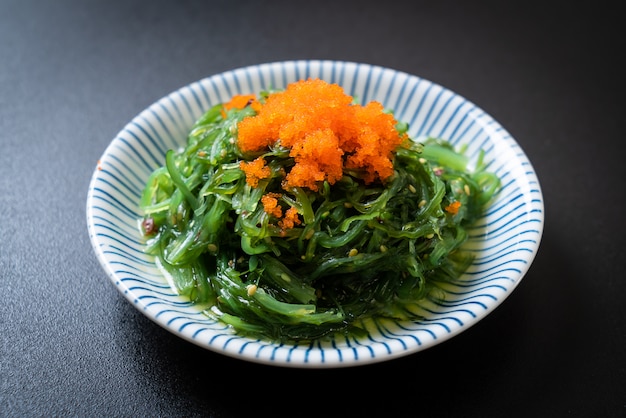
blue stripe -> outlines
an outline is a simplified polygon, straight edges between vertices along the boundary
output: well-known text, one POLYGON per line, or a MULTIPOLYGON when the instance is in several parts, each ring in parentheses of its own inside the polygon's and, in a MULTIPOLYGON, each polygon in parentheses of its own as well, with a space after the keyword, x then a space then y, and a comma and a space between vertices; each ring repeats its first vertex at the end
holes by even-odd
POLYGON ((142 118, 143 123, 151 128, 153 134, 151 134, 145 129, 143 125, 137 122, 131 122, 132 126, 141 131, 150 142, 159 152, 164 154, 167 151, 168 147, 164 142, 162 138, 158 135, 156 135, 156 132, 150 123, 144 118, 142 118), (158 139, 158 143, 154 138, 158 139))
POLYGON ((365 85, 364 85, 362 97, 363 97, 363 104, 366 104, 372 100, 369 97, 369 91, 371 80, 372 73, 370 72, 372 71, 371 67, 368 67, 368 71, 366 75, 365 76, 365 85))
POLYGON ((175 117, 168 111, 172 121, 181 132, 186 131, 183 124, 184 120, 183 116, 180 109, 176 103, 173 99, 174 98, 174 94, 166 97, 170 105, 170 108, 174 110, 174 113, 179 117, 175 117))
MULTIPOLYGON (((402 114, 397 112, 397 106, 394 107, 389 105, 390 97, 391 94, 394 89, 395 84, 397 77, 397 73, 394 73, 391 80, 389 88, 388 88, 383 101, 383 105, 392 109, 396 112, 396 116, 402 118, 404 118, 402 114)), ((381 76, 382 78, 382 74, 381 72, 381 76)))
POLYGON ((234 95, 242 93, 241 92, 241 86, 239 80, 239 78, 236 73, 233 73, 233 77, 234 83, 235 84, 233 94, 232 92, 231 97, 234 95))
MULTIPOLYGON (((445 138, 449 137, 445 132, 447 131, 465 103, 465 101, 460 101, 457 107, 453 110, 452 114, 448 117, 446 122, 443 126, 441 130, 434 136, 441 138, 445 138)), ((455 96, 451 96, 450 100, 450 104, 455 97, 455 96)), ((453 133, 457 129, 455 126, 453 133)), ((465 118, 466 114, 462 117, 465 118)), ((435 127, 431 127, 432 130, 435 127)))
MULTIPOLYGON (((402 109, 400 110, 399 117, 404 120, 405 118, 405 114, 410 103, 418 87, 421 82, 421 79, 414 84, 405 101, 402 109)), ((405 92, 407 91, 406 87, 410 79, 406 78, 402 86, 401 91, 397 98, 395 106, 392 108, 396 109, 400 108, 400 103, 403 97, 405 92)))
POLYGON ((137 184, 132 182, 120 172, 116 166, 108 165, 113 171, 105 169, 101 170, 102 175, 108 175, 109 179, 101 178, 102 182, 109 184, 113 188, 131 201, 137 201, 142 194, 142 189, 143 185, 137 184), (122 186, 126 191, 122 191, 122 186), (116 174, 112 171, 118 172, 116 174))
POLYGON ((120 281, 124 283, 133 282, 137 282, 143 285, 151 286, 151 288, 164 289, 169 289, 168 285, 159 284, 158 282, 147 280, 137 273, 129 271, 120 270, 115 273, 122 275, 130 275, 134 277, 126 277, 120 280, 120 281))
MULTIPOLYGON (((211 99, 210 101, 209 95, 203 83, 201 81, 196 83, 195 82, 194 86, 201 90, 202 93, 204 98, 203 106, 200 107, 210 107, 211 99)), ((195 89, 192 89, 192 92, 193 90, 195 95, 195 89)))
POLYGON ((124 212, 130 217, 135 218, 139 218, 140 214, 132 210, 118 200, 111 194, 103 189, 97 187, 93 190, 98 193, 93 196, 94 203, 93 208, 99 210, 100 206, 95 204, 95 200, 102 200, 106 204, 118 209, 120 212, 124 212))
MULTIPOLYGON (((354 77, 353 78, 351 86, 349 90, 349 94, 353 96, 357 94, 356 90, 357 80, 358 82, 360 76, 359 75, 360 65, 357 65, 354 77)), ((365 104, 362 100, 364 99, 361 95, 361 104, 365 104)))
POLYGON ((415 115, 413 119, 409 122, 411 126, 415 124, 417 118, 421 113, 421 109, 433 86, 434 85, 430 84, 429 85, 423 95, 420 99, 418 103, 418 105, 414 115, 415 115))
MULTIPOLYGON (((176 136, 173 132, 172 133, 164 122, 162 117, 157 113, 155 108, 151 107, 149 110, 152 116, 154 116, 158 122, 169 138, 175 138, 176 136)), ((163 144, 167 147, 165 143, 163 144)), ((144 120, 146 119, 141 119, 144 120)))
MULTIPOLYGON (((420 126, 417 136, 420 137, 424 131, 424 129, 430 118, 440 99, 444 91, 443 89, 439 91, 439 92, 435 97, 434 101, 428 109, 426 116, 426 117, 420 126)), ((424 98, 420 104, 420 106, 425 99, 427 95, 425 93, 424 98)), ((433 86, 432 84, 429 88, 429 91, 433 86)))
MULTIPOLYGON (((94 227, 97 223, 96 220, 109 223, 109 224, 114 225, 119 227, 121 223, 129 229, 132 230, 137 226, 128 222, 128 218, 121 218, 111 211, 102 206, 93 207, 99 212, 104 212, 105 216, 96 215, 94 214, 92 218, 94 222, 94 227)), ((130 240, 133 237, 129 237, 130 240)))
POLYGON ((180 114, 181 121, 184 122, 189 121, 187 120, 192 120, 191 123, 200 115, 195 116, 195 112, 192 109, 186 97, 182 93, 182 91, 179 91, 178 96, 183 102, 187 110, 188 111, 184 114, 188 116, 186 117, 182 114, 180 114))
MULTIPOLYGON (((378 94, 383 73, 382 71, 379 71, 378 76, 374 85, 372 96, 372 100, 379 96, 378 95, 378 94)), ((386 102, 383 101, 383 106, 386 106, 386 102)))

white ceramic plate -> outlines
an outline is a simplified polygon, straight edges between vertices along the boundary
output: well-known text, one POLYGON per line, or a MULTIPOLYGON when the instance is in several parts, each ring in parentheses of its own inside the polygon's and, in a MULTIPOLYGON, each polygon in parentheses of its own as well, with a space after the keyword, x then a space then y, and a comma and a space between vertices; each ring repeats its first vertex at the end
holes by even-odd
POLYGON ((118 134, 104 152, 93 174, 87 197, 87 219, 90 238, 98 259, 111 280, 124 297, 148 317, 171 332, 195 344, 225 355, 249 361, 279 366, 308 368, 343 367, 375 363, 415 353, 447 340, 477 323, 505 300, 522 280, 537 252, 543 230, 544 216, 543 199, 539 183, 530 161, 518 144, 500 124, 470 101, 439 85, 419 77, 391 69, 351 62, 302 60, 253 65, 209 77, 181 88, 158 101, 135 117, 118 134), (449 288, 444 302, 424 304, 425 319, 411 322, 376 321, 365 338, 339 338, 329 341, 295 345, 273 344, 234 335, 227 327, 204 316, 198 309, 172 291, 150 257, 144 253, 144 244, 138 228, 140 193, 151 171, 163 164, 166 151, 184 144, 188 131, 196 119, 214 104, 227 101, 233 94, 256 93, 264 89, 285 87, 288 83, 310 77, 340 84, 347 93, 365 103, 375 99, 394 111, 397 119, 410 124, 410 135, 414 138, 430 135, 446 139, 456 145, 467 144, 470 157, 476 158, 480 149, 485 150, 489 169, 502 178, 502 190, 485 215, 471 231, 467 248, 477 254, 461 285, 449 288))

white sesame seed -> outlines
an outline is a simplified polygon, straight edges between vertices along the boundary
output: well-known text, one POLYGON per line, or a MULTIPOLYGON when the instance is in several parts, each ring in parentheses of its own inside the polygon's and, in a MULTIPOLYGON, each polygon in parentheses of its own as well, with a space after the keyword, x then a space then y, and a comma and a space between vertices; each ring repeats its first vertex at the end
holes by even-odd
POLYGON ((257 285, 253 284, 250 284, 246 286, 248 296, 253 296, 256 292, 258 288, 257 285))

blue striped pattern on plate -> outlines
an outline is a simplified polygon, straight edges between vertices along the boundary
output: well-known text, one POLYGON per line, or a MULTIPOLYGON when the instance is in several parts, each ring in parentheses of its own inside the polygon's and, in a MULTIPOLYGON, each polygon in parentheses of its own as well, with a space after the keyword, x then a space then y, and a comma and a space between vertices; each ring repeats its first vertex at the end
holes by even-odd
POLYGON ((522 280, 535 256, 542 236, 544 219, 543 198, 538 180, 529 160, 514 138, 495 120, 468 100, 437 84, 416 76, 383 67, 351 62, 302 60, 255 65, 226 72, 200 80, 169 94, 139 114, 121 130, 104 152, 92 177, 87 197, 87 221, 90 238, 97 257, 109 277, 122 294, 149 318, 173 333, 200 346, 233 357, 255 362, 290 367, 344 367, 378 362, 417 352, 451 338, 483 318, 504 300, 522 280), (361 103, 377 100, 394 111, 397 119, 409 123, 411 137, 436 136, 467 147, 467 153, 475 160, 482 148, 490 169, 501 178, 503 187, 496 200, 483 217, 471 230, 466 248, 476 253, 475 261, 459 282, 446 288, 444 301, 423 303, 414 307, 425 319, 408 322, 385 320, 369 321, 364 325, 370 333, 366 338, 345 337, 294 345, 276 344, 240 337, 222 324, 209 319, 185 299, 176 295, 156 267, 152 258, 144 254, 144 244, 138 228, 140 194, 150 172, 163 164, 166 151, 183 145, 192 123, 211 105, 229 100, 233 94, 256 93, 264 89, 285 87, 289 83, 304 78, 321 78, 340 85, 361 103))

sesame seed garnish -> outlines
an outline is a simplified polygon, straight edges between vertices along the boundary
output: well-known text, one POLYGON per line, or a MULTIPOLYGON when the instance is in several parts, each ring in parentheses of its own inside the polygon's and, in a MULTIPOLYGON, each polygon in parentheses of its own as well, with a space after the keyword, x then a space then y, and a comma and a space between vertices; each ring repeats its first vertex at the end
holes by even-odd
POLYGON ((254 284, 250 284, 246 286, 248 296, 253 296, 256 292, 258 288, 258 286, 254 284))

